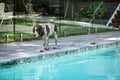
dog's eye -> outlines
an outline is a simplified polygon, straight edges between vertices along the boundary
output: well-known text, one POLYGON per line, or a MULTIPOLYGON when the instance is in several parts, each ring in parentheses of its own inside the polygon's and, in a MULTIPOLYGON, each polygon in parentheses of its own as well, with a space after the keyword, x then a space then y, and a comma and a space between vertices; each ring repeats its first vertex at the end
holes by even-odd
POLYGON ((37 32, 39 32, 39 29, 36 29, 37 32))

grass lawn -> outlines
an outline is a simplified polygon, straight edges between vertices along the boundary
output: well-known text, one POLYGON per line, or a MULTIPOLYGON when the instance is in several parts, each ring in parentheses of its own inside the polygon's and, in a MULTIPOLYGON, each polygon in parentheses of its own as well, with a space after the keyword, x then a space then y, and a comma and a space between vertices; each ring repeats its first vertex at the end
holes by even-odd
MULTIPOLYGON (((65 33, 66 36, 77 35, 88 34, 88 27, 82 27, 78 26, 68 25, 62 24, 61 27, 60 36, 64 35, 65 33)), ((96 29, 91 27, 90 29, 90 33, 96 33, 104 32, 108 32, 112 30, 109 29, 97 28, 97 32, 96 31, 96 29)))
MULTIPOLYGON (((57 24, 59 32, 59 37, 67 36, 80 35, 84 34, 88 34, 88 28, 87 27, 83 27, 71 25, 61 24, 57 24)), ((0 43, 5 43, 6 41, 6 36, 8 33, 9 37, 9 42, 18 41, 20 41, 20 35, 21 33, 20 32, 16 32, 14 36, 13 32, 0 32, 0 43)), ((23 40, 26 41, 26 40, 29 41, 27 40, 40 39, 38 38, 33 38, 33 35, 31 34, 22 32, 23 36, 23 40)), ((16 20, 16 24, 27 25, 29 25, 31 28, 32 22, 31 21, 27 21, 25 22, 22 20, 16 20)), ((112 31, 109 29, 104 29, 100 28, 102 29, 98 28, 97 31, 97 33, 104 32, 112 31)), ((90 28, 90 33, 95 33, 95 30, 97 29, 93 28, 90 28)), ((37 22, 38 25, 40 22, 37 22)), ((52 35, 51 37, 53 37, 52 35)))
MULTIPOLYGON (((20 41, 20 35, 21 33, 16 32, 14 37, 14 34, 12 32, 0 32, 0 43, 5 43, 6 42, 6 38, 7 34, 9 37, 8 41, 9 39, 9 43, 10 42, 20 41)), ((26 41, 31 40, 33 39, 33 35, 32 34, 22 33, 23 37, 23 40, 25 41, 28 40, 26 41)))

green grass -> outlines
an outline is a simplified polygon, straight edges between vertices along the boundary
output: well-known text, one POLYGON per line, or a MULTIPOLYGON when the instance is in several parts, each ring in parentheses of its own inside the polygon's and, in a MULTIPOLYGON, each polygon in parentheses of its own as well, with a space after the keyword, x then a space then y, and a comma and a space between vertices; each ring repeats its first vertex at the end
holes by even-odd
MULTIPOLYGON (((9 36, 9 40, 7 41, 11 42, 20 41, 20 35, 21 33, 17 33, 19 32, 15 33, 15 35, 11 32, 0 32, 0 43, 5 43, 6 41, 6 36, 8 35, 9 36)), ((22 33, 23 36, 23 41, 25 41, 28 40, 26 41, 34 39, 32 34, 22 33)))
MULTIPOLYGON (((59 35, 59 37, 67 36, 80 35, 84 34, 88 34, 88 28, 84 27, 79 27, 67 25, 62 25, 61 28, 59 35)), ((20 41, 20 35, 21 33, 17 32, 16 31, 15 35, 11 32, 0 32, 0 43, 5 43, 6 41, 6 36, 8 33, 9 37, 9 42, 11 42, 20 41)), ((31 34, 26 33, 22 33, 23 34, 23 41, 27 41, 35 39, 41 39, 39 38, 33 38, 33 35, 31 34)), ((104 32, 108 32, 112 30, 107 29, 99 29, 99 27, 97 33, 104 32)), ((91 30, 92 31, 89 33, 92 33, 90 34, 95 33, 95 28, 90 28, 91 30)), ((52 35, 51 37, 53 37, 52 35)))
MULTIPOLYGON (((88 34, 88 28, 86 27, 71 25, 61 24, 57 24, 59 32, 59 37, 67 36, 80 35, 84 34, 88 34)), ((21 33, 20 32, 16 32, 14 36, 13 32, 0 32, 0 43, 2 43, 6 42, 6 36, 8 33, 9 37, 9 42, 20 41, 20 35, 21 33)), ((23 40, 26 41, 26 40, 29 41, 27 40, 40 39, 38 38, 33 38, 33 35, 31 34, 26 33, 22 33, 23 35, 23 40)), ((19 24, 31 26, 32 24, 32 22, 30 21, 25 21, 24 23, 24 20, 16 20, 16 24, 19 24)), ((98 28, 97 31, 97 33, 103 32, 107 32, 112 31, 110 29, 106 29, 98 28)), ((95 28, 90 28, 90 32, 91 34, 96 33, 95 30, 95 28)), ((37 24, 40 23, 42 22, 37 22, 37 24)), ((53 37, 52 35, 51 37, 53 37)))
MULTIPOLYGON (((64 24, 61 25, 60 36, 63 36, 65 32, 66 37, 67 36, 77 35, 88 34, 88 28, 87 27, 83 27, 70 25, 62 25, 64 24)), ((107 32, 112 31, 110 29, 106 29, 100 28, 97 29, 97 32, 96 31, 96 29, 94 28, 90 28, 90 33, 97 33, 103 32, 107 32)))

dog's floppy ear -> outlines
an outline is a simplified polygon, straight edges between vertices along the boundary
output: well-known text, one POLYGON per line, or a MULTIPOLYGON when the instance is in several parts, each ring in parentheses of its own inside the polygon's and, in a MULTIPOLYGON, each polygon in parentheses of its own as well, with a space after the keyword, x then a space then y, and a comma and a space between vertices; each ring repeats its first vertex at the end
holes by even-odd
POLYGON ((33 34, 35 31, 35 25, 33 28, 33 34))
POLYGON ((44 27, 43 29, 42 25, 38 25, 40 26, 37 26, 38 34, 41 36, 45 35, 44 34, 44 27))

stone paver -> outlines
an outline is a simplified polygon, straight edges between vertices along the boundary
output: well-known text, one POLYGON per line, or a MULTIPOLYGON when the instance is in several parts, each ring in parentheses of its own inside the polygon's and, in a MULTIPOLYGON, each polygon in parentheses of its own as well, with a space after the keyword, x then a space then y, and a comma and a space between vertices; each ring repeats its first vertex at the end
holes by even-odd
POLYGON ((92 45, 94 44, 90 44, 90 43, 95 41, 97 43, 95 44, 94 45, 107 44, 107 43, 120 42, 120 33, 118 30, 117 32, 113 32, 99 33, 95 34, 83 35, 73 36, 58 38, 58 49, 53 49, 54 43, 54 39, 50 39, 50 50, 42 52, 39 52, 40 49, 42 45, 42 40, 37 40, 22 42, 16 42, 5 44, 0 44, 0 63, 3 62, 12 60, 25 57, 35 56, 45 54, 52 53, 50 52, 63 51, 69 49, 80 48, 90 46, 94 46, 92 45))

